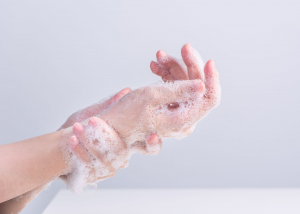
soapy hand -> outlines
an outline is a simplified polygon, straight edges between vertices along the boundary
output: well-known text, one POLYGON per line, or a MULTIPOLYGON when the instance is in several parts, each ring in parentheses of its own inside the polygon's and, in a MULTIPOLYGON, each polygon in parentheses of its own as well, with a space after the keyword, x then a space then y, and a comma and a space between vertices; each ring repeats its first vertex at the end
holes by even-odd
POLYGON ((188 43, 182 47, 181 51, 182 59, 177 59, 165 53, 164 51, 160 50, 156 53, 157 62, 152 61, 150 64, 150 68, 153 73, 161 77, 163 81, 189 80, 200 79, 205 85, 205 90, 203 98, 202 106, 207 112, 219 105, 221 98, 221 88, 219 80, 219 74, 217 71, 213 60, 209 60, 205 65, 199 53, 188 43))
POLYGON ((101 101, 92 105, 88 107, 78 111, 72 114, 60 128, 59 130, 67 128, 74 125, 74 124, 78 122, 82 122, 87 119, 91 117, 99 114, 106 109, 116 102, 122 97, 131 91, 131 89, 129 88, 125 88, 105 101, 101 101))
POLYGON ((164 81, 188 80, 201 79, 204 83, 205 77, 203 67, 204 69, 204 63, 199 53, 188 43, 182 47, 181 51, 182 59, 177 59, 165 53, 164 51, 160 50, 156 53, 157 62, 152 61, 150 64, 150 68, 155 75, 161 76, 164 81))
POLYGON ((188 44, 182 47, 183 62, 168 55, 162 51, 158 51, 157 56, 157 62, 151 62, 150 67, 153 72, 161 77, 166 83, 155 84, 135 90, 115 102, 103 111, 99 112, 99 117, 94 117, 84 123, 85 125, 78 123, 74 125, 73 130, 74 135, 71 139, 70 143, 73 153, 82 161, 86 163, 85 167, 88 171, 88 176, 86 176, 86 182, 91 183, 110 177, 114 176, 118 168, 125 168, 128 164, 128 160, 133 153, 152 154, 157 154, 161 148, 161 138, 168 137, 182 138, 192 132, 197 122, 206 115, 210 110, 218 105, 220 101, 221 91, 219 81, 219 77, 212 60, 208 61, 203 70, 203 63, 201 58, 197 51, 188 44))
POLYGON ((157 133, 160 138, 167 137, 182 137, 190 134, 195 126, 196 122, 203 118, 212 109, 220 103, 221 93, 221 89, 219 81, 219 75, 215 67, 213 60, 209 60, 204 67, 203 60, 199 54, 189 43, 182 47, 181 53, 183 60, 178 60, 162 51, 157 51, 157 62, 151 62, 150 67, 153 72, 161 77, 167 83, 163 84, 157 84, 136 90, 125 96, 116 103, 104 117, 105 120, 116 129, 125 141, 130 142, 138 141, 142 142, 146 135, 152 131, 157 133), (136 116, 118 118, 120 117, 113 117, 121 112, 128 115, 134 115, 136 116), (137 114, 140 109, 147 109, 147 114, 137 114), (145 133, 138 139, 130 139, 138 137, 132 133, 145 133), (113 122, 117 118, 118 122, 113 122), (187 80, 185 81, 177 81, 179 80, 187 80), (142 120, 142 124, 138 123, 142 120))

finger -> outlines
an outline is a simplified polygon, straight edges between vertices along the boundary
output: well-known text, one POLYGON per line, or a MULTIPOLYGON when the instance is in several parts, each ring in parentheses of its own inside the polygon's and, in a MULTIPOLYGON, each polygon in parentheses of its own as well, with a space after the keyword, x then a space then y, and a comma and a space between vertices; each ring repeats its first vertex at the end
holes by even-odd
POLYGON ((156 155, 160 152, 162 145, 162 141, 157 134, 151 134, 147 139, 147 154, 152 155, 156 155))
POLYGON ((164 51, 160 50, 159 50, 156 55, 158 62, 163 66, 168 69, 169 72, 175 80, 186 80, 188 79, 188 75, 184 64, 181 63, 180 60, 177 59, 171 56, 167 55, 164 51))
POLYGON ((200 79, 203 81, 205 81, 204 71, 203 70, 203 66, 204 64, 202 59, 198 52, 188 43, 183 46, 181 50, 181 54, 184 62, 186 64, 189 77, 189 79, 200 79))
POLYGON ((103 106, 103 108, 107 108, 108 107, 112 104, 116 102, 131 91, 131 89, 130 88, 126 88, 122 90, 115 95, 111 98, 109 99, 107 103, 103 106))
POLYGON ((123 165, 119 168, 127 168, 129 165, 129 161, 127 160, 125 161, 124 161, 123 165))
POLYGON ((214 63, 213 60, 209 60, 206 64, 204 69, 206 81, 205 82, 206 91, 205 92, 204 97, 211 106, 213 107, 217 106, 220 102, 221 94, 221 89, 219 79, 219 74, 217 71, 214 63))
POLYGON ((73 126, 73 132, 77 138, 79 137, 84 129, 85 128, 83 124, 79 123, 75 123, 73 126))
POLYGON ((70 140, 70 145, 71 149, 77 157, 81 159, 82 161, 86 163, 90 162, 90 156, 85 148, 81 145, 80 146, 79 140, 75 137, 77 136, 72 136, 70 140))
POLYGON ((106 143, 106 146, 111 146, 110 151, 120 156, 124 155, 126 152, 126 145, 121 138, 117 132, 103 120, 101 118, 97 117, 92 117, 91 119, 90 117, 88 124, 94 128, 94 129, 98 129, 98 131, 102 131, 99 133, 101 134, 109 136, 104 140, 108 141, 104 143, 106 143))
POLYGON ((98 117, 94 117, 90 118, 88 123, 87 130, 89 130, 89 125, 94 131, 99 133, 94 133, 92 134, 87 132, 80 136, 81 140, 86 148, 91 154, 93 156, 97 159, 98 159, 104 164, 108 164, 109 160, 107 156, 108 151, 111 154, 115 155, 116 158, 122 158, 127 155, 126 154, 126 145, 121 139, 117 132, 111 127, 103 120, 98 117), (97 137, 98 134, 100 138, 106 135, 108 138, 104 138, 103 142, 99 142, 99 139, 97 139, 96 135, 97 137), (101 145, 101 143, 105 143, 105 146, 101 145), (106 150, 109 149, 109 151, 106 150))
POLYGON ((82 110, 80 121, 82 122, 84 120, 93 116, 98 115, 105 109, 112 105, 112 104, 116 102, 121 98, 130 92, 132 90, 129 88, 125 88, 106 101, 105 102, 101 102, 94 104, 90 106, 85 109, 82 110))
POLYGON ((99 125, 100 125, 101 121, 102 120, 98 117, 91 117, 88 122, 88 126, 89 125, 95 128, 99 125))
POLYGON ((150 67, 151 71, 155 74, 162 77, 166 75, 168 72, 165 68, 156 62, 152 61, 151 60, 150 67))
POLYGON ((163 81, 174 81, 174 79, 167 69, 165 68, 161 65, 156 62, 152 61, 150 64, 150 68, 153 73, 157 75, 162 77, 163 81))
POLYGON ((93 145, 97 145, 99 142, 95 137, 96 134, 94 133, 90 133, 87 130, 89 127, 88 126, 92 127, 93 132, 97 132, 97 129, 100 128, 101 119, 97 117, 91 117, 88 122, 88 124, 87 128, 80 136, 79 134, 79 138, 83 143, 85 147, 91 155, 102 162, 104 161, 104 159, 103 154, 102 154, 97 150, 95 149, 93 145))
POLYGON ((147 141, 148 145, 152 145, 159 144, 160 143, 160 139, 158 135, 156 134, 151 134, 147 139, 147 141))
POLYGON ((161 149, 162 145, 162 141, 161 140, 157 134, 150 134, 152 135, 148 136, 145 142, 143 141, 135 142, 135 143, 131 145, 130 151, 133 153, 137 153, 151 155, 155 155, 159 153, 161 149))
POLYGON ((114 177, 116 175, 117 171, 116 169, 115 171, 110 174, 106 176, 100 177, 97 178, 97 181, 101 181, 106 179, 109 178, 114 177))

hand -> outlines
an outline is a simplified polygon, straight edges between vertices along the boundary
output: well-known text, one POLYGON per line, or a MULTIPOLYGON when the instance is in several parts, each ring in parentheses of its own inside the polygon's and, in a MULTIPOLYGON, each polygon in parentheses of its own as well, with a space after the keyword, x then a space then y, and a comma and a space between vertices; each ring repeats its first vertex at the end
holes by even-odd
POLYGON ((82 122, 87 119, 91 117, 99 114, 110 106, 116 102, 125 95, 131 91, 131 89, 129 88, 125 88, 110 98, 104 101, 101 101, 86 108, 78 111, 72 114, 67 120, 59 129, 59 130, 67 128, 74 125, 77 122, 82 122))
POLYGON ((156 53, 157 62, 152 61, 150 64, 150 68, 154 74, 162 77, 163 81, 187 80, 200 79, 205 83, 205 76, 203 68, 204 68, 204 63, 199 53, 188 43, 183 46, 181 50, 181 53, 183 60, 173 57, 165 53, 164 51, 160 50, 156 53))
POLYGON ((160 50, 156 53, 157 62, 152 61, 150 64, 150 68, 153 73, 159 76, 161 76, 163 81, 190 80, 198 79, 202 80, 205 84, 205 88, 203 104, 202 108, 208 113, 212 109, 219 105, 221 98, 221 88, 219 80, 219 74, 217 71, 213 60, 209 60, 203 68, 204 63, 199 53, 188 43, 182 47, 181 51, 182 59, 177 59, 165 53, 164 51, 160 50))
MULTIPOLYGON (((127 147, 127 153, 130 154, 138 152, 145 154, 156 154, 160 151, 161 145, 161 137, 176 137, 181 138, 191 133, 195 126, 196 122, 202 118, 213 108, 219 104, 220 100, 221 91, 218 74, 212 60, 207 62, 204 69, 200 66, 199 59, 202 60, 194 49, 188 44, 182 48, 182 54, 186 68, 173 58, 164 54, 160 50, 157 54, 158 61, 164 65, 153 62, 150 65, 153 72, 161 75, 165 81, 173 81, 178 79, 176 78, 191 79, 195 78, 198 80, 186 81, 169 82, 165 84, 158 84, 138 89, 128 94, 101 113, 100 117, 113 127, 116 131, 114 135, 120 134, 121 138, 127 147), (159 59, 163 56, 165 60, 159 59), (157 132, 158 135, 152 134, 157 132), (169 75, 165 75, 167 71, 169 75)), ((75 143, 77 148, 73 147, 73 151, 77 151, 78 156, 84 159, 83 145, 87 148, 86 143, 82 145, 78 144, 81 141, 91 142, 77 135, 71 139, 71 143, 75 143)), ((108 171, 108 177, 113 176, 117 170, 117 166, 108 171)), ((74 133, 79 130, 83 130, 82 125, 74 125, 74 133)), ((88 149, 85 150, 86 154, 93 153, 96 158, 97 151, 88 149)), ((102 156, 100 151, 97 158, 102 156)), ((96 180, 102 179, 99 176, 96 180)), ((123 164, 120 168, 128 164, 123 164)))
MULTIPOLYGON (((136 152, 147 154, 151 154, 151 152, 147 151, 145 147, 135 148, 137 147, 128 147, 120 137, 118 133, 103 120, 98 117, 91 117, 86 124, 77 123, 73 125, 73 135, 70 139, 69 143, 73 156, 71 156, 73 168, 70 173, 61 177, 66 183, 69 189, 73 190, 75 192, 81 192, 83 188, 88 184, 93 184, 97 182, 114 176, 119 168, 124 168, 128 166, 128 161, 131 155, 136 152)), ((155 134, 148 136, 147 141, 147 145, 158 146, 160 151, 162 142, 155 134)), ((70 128, 65 131, 69 132, 70 128)))
POLYGON ((126 145, 115 130, 111 127, 103 120, 98 117, 93 117, 88 120, 88 124, 84 125, 80 123, 74 124, 73 129, 73 135, 70 140, 70 145, 73 152, 87 167, 89 171, 86 179, 88 183, 94 183, 98 181, 103 180, 107 178, 112 177, 116 174, 117 169, 121 168, 125 168, 128 164, 128 158, 129 158, 127 146, 126 145))
MULTIPOLYGON (((203 69, 203 62, 200 55, 198 53, 189 43, 183 46, 181 52, 183 61, 170 56, 160 50, 156 54, 158 62, 151 62, 150 67, 153 72, 154 73, 162 77, 165 82, 173 82, 177 80, 200 80, 198 86, 200 91, 203 90, 204 85, 203 97, 199 98, 197 102, 198 112, 195 113, 194 118, 198 121, 206 115, 207 115, 209 111, 215 107, 220 103, 221 95, 221 89, 219 81, 219 75, 215 67, 213 60, 209 60, 203 69)), ((143 99, 139 99, 135 100, 130 108, 123 104, 125 99, 131 99, 128 97, 134 97, 132 94, 144 93, 144 98, 148 99, 147 93, 152 93, 146 88, 136 90, 126 96, 117 103, 110 111, 115 113, 116 115, 118 111, 131 111, 131 113, 137 112, 135 108, 136 107, 143 104, 143 99), (119 110, 112 110, 117 108, 118 104, 120 106, 119 110), (144 92, 140 91, 144 90, 144 92)), ((169 97, 169 103, 174 103, 178 108, 177 110, 181 108, 186 109, 184 104, 189 104, 193 103, 191 100, 187 101, 181 100, 181 105, 177 106, 177 102, 169 97)), ((195 126, 191 125, 185 128, 189 132, 185 132, 189 135, 195 126)), ((160 133, 159 137, 171 137, 164 133, 160 133)), ((134 127, 131 126, 123 125, 123 130, 126 126, 128 131, 134 127)), ((131 124, 136 125, 137 118, 133 118, 131 124)), ((192 94, 187 95, 181 94, 181 96, 186 98, 192 94)), ((179 131, 179 128, 171 127, 175 131, 179 131)), ((155 99, 161 99, 158 94, 155 99)), ((161 89, 159 93, 165 93, 167 90, 163 92, 161 89)), ((120 124, 116 124, 116 129, 118 130, 117 126, 121 126, 120 124)), ((190 115, 193 111, 189 110, 190 115)), ((175 109, 173 108, 173 112, 176 112, 175 109)), ((122 117, 126 120, 128 118, 122 117)), ((196 123, 189 121, 193 124, 196 123)))

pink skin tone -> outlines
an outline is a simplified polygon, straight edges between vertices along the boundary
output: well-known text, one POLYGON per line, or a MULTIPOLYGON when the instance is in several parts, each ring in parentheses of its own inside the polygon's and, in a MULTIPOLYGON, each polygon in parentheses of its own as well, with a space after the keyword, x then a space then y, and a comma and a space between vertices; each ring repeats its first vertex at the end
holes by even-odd
MULTIPOLYGON (((152 72, 162 77, 163 81, 190 80, 199 79, 203 81, 196 82, 191 86, 193 90, 203 94, 204 93, 202 102, 197 113, 198 116, 194 115, 195 120, 193 124, 208 114, 210 110, 218 105, 220 101, 220 96, 221 90, 219 82, 219 75, 212 60, 209 60, 206 64, 203 72, 199 64, 198 59, 191 53, 195 51, 189 43, 183 46, 181 51, 184 64, 160 50, 156 53, 157 58, 157 62, 151 62, 150 67, 152 72)), ((123 122, 121 118, 116 118, 117 122, 114 121, 115 115, 122 111, 124 115, 132 115, 134 111, 137 116, 138 114, 136 108, 142 109, 142 107, 128 96, 122 99, 111 108, 108 113, 101 116, 101 119, 97 117, 90 118, 88 125, 94 124, 95 128, 97 123, 107 124, 100 119, 110 122, 108 123, 118 131, 116 135, 120 134, 123 140, 127 140, 126 131, 134 129, 133 124, 137 123, 138 119, 136 117, 131 121, 127 116, 123 122), (133 104, 128 107, 128 112, 124 109, 125 103, 133 104), (124 126, 129 129, 122 130, 124 126)), ((141 141, 131 144, 130 148, 126 150, 124 142, 120 141, 124 149, 120 155, 123 159, 124 163, 122 167, 127 166, 129 160, 123 158, 129 156, 123 153, 131 151, 134 153, 151 154, 153 155, 158 154, 161 148, 162 144, 160 137, 156 134, 149 134, 145 142, 141 141), (149 147, 154 147, 158 148, 153 151, 149 151, 149 147)), ((91 152, 95 158, 97 152, 94 148, 92 153, 88 140, 83 137, 86 130, 86 126, 77 122, 73 127, 74 136, 70 139, 71 148, 78 158, 83 160, 90 156, 91 152)), ((163 123, 161 127, 157 126, 155 130, 158 131, 160 128, 160 136, 164 137, 168 137, 168 132, 164 131, 165 124, 163 123)), ((193 127, 190 126, 185 128, 184 132, 188 135, 193 131, 193 127)), ((130 93, 146 93, 143 87, 130 93)), ((111 174, 105 177, 113 177, 118 169, 111 169, 111 174)), ((170 121, 170 118, 166 118, 156 118, 156 121, 170 121)), ((94 178, 93 181, 101 180, 101 178, 94 178)), ((107 166, 111 166, 113 163, 107 163, 107 166)), ((181 95, 175 94, 176 99, 181 95)), ((146 96, 148 100, 150 96, 146 96)), ((177 120, 181 118, 176 118, 177 120)))
MULTIPOLYGON (((205 65, 203 74, 201 73, 201 69, 198 65, 197 58, 190 53, 194 51, 190 44, 185 44, 181 51, 184 64, 162 51, 157 51, 157 62, 151 62, 150 67, 153 73, 159 76, 161 76, 164 81, 191 80, 200 79, 203 84, 199 89, 199 90, 204 92, 202 106, 199 108, 204 112, 196 119, 200 119, 205 115, 220 102, 220 91, 219 76, 212 60, 209 60, 205 65)), ((98 124, 107 125, 109 127, 105 121, 110 118, 109 113, 100 118, 92 116, 101 114, 102 111, 108 108, 131 91, 128 87, 120 92, 108 101, 101 104, 96 104, 73 114, 60 129, 63 129, 73 125, 73 135, 70 139, 69 144, 73 153, 84 162, 89 163, 92 156, 97 157, 101 160, 101 155, 97 154, 98 151, 94 150, 88 143, 84 136, 87 126, 97 127, 98 124), (92 117, 87 125, 79 124, 90 117, 92 117)), ((157 154, 161 148, 162 142, 158 134, 152 133, 147 136, 145 142, 139 145, 133 144, 130 149, 143 154, 157 154), (146 148, 150 146, 160 148, 153 153, 146 148)), ((0 208, 13 204, 15 204, 9 207, 19 207, 19 210, 13 210, 14 212, 18 212, 31 200, 31 197, 24 197, 25 201, 16 202, 16 200, 12 199, 0 204, 0 208), (14 206, 23 202, 22 206, 14 206)), ((112 168, 111 172, 108 176, 93 178, 91 178, 90 182, 98 181, 115 175, 117 170, 116 168, 112 168)), ((125 150, 119 154, 119 158, 123 158, 123 164, 118 168, 125 168, 128 164, 128 160, 122 156, 125 150)), ((31 191, 40 192, 44 187, 40 186, 22 195, 28 196, 31 191)), ((118 112, 118 105, 114 105, 114 111, 118 112)), ((190 127, 187 127, 186 134, 191 133, 190 127)), ((109 168, 112 164, 106 161, 106 166, 109 168)), ((119 124, 109 124, 116 128, 119 124)), ((125 143, 120 140, 120 144, 125 143)), ((119 132, 114 134, 118 136, 119 132)))
POLYGON ((92 105, 84 109, 78 111, 71 115, 67 120, 61 127, 59 130, 64 129, 73 125, 77 122, 82 122, 87 119, 93 116, 98 115, 104 110, 116 102, 125 95, 131 91, 131 89, 129 88, 125 88, 106 101, 104 102, 100 102, 92 105))
MULTIPOLYGON (((59 130, 62 130, 69 127, 74 125, 74 123, 79 122, 81 122, 88 118, 92 115, 96 115, 98 114, 105 109, 115 102, 123 96, 131 91, 129 88, 125 88, 116 94, 108 100, 102 103, 95 104, 73 114, 72 114, 62 126, 59 130)), ((31 201, 43 190, 47 187, 47 181, 46 184, 44 184, 33 189, 23 194, 11 199, 4 202, 0 203, 0 214, 13 213, 18 213, 31 201)), ((84 156, 82 156, 79 150, 78 152, 75 147, 75 151, 77 151, 81 156, 84 160, 84 156)), ((63 175, 61 176, 62 180, 65 176, 63 175)))

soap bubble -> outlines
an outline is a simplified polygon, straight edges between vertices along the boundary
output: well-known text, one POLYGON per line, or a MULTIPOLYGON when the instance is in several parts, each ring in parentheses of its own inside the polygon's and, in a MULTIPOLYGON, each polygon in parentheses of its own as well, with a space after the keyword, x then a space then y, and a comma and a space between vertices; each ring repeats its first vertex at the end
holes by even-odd
POLYGON ((88 184, 84 187, 83 192, 85 194, 90 194, 94 193, 97 189, 97 183, 90 183, 92 184, 88 184))

